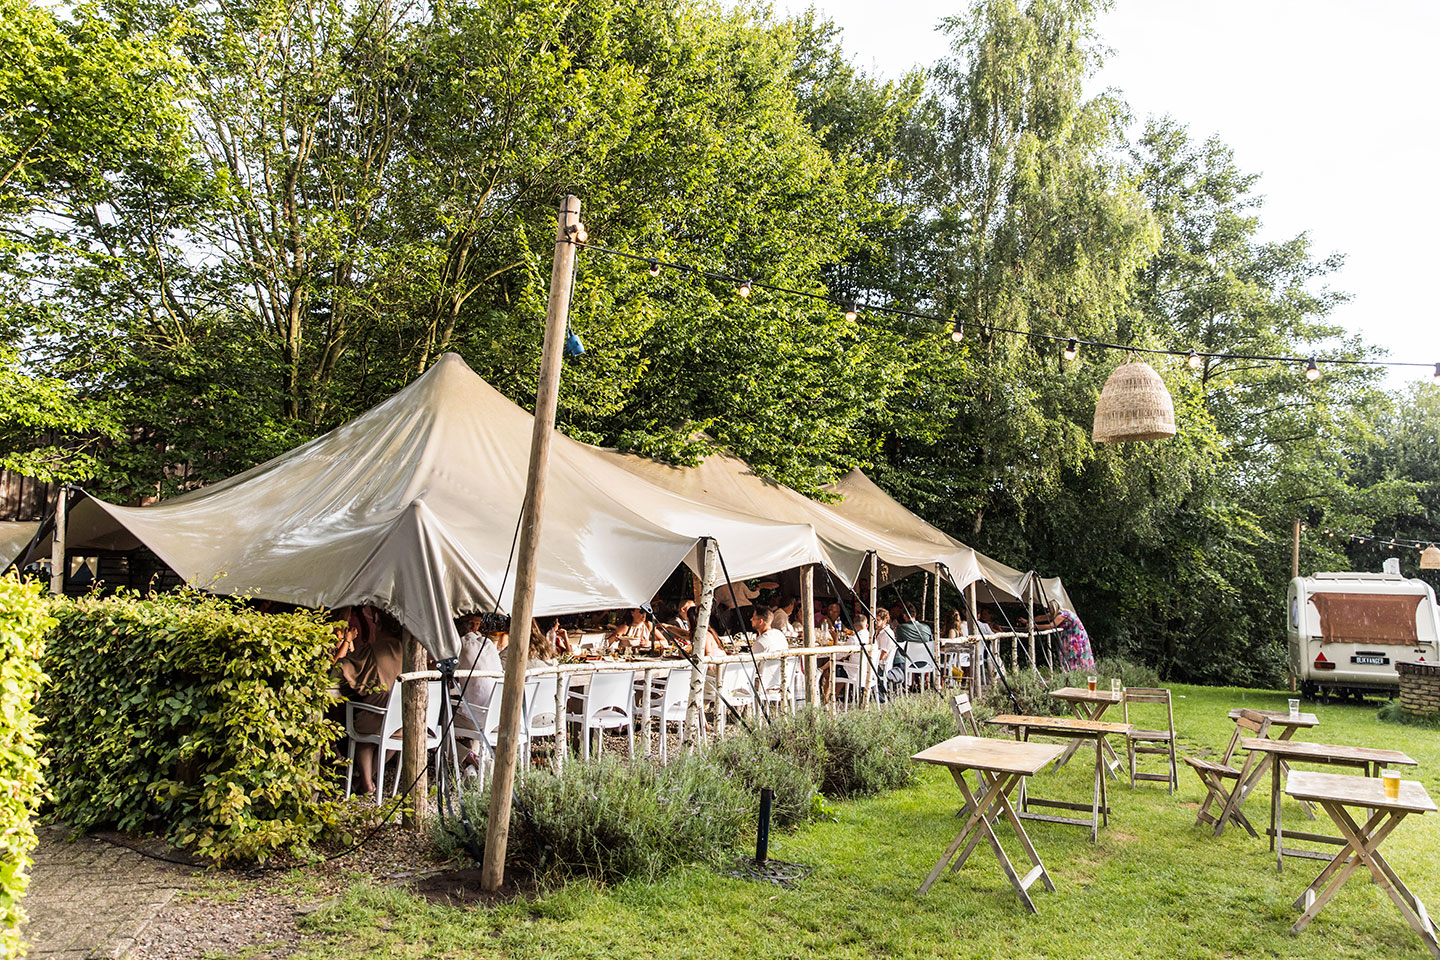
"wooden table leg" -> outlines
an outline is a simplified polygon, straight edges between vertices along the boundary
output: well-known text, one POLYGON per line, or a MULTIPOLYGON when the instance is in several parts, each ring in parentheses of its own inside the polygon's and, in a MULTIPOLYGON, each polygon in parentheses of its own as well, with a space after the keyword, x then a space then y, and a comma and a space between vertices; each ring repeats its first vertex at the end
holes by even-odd
POLYGON ((1092 843, 1098 842, 1098 832, 1101 814, 1101 810, 1104 805, 1102 798, 1105 790, 1105 781, 1103 755, 1100 745, 1102 738, 1098 733, 1095 738, 1095 762, 1094 781, 1092 799, 1092 843))
POLYGON ((1406 815, 1403 811, 1385 811, 1370 817, 1364 827, 1359 826, 1338 803, 1321 802, 1322 806, 1345 835, 1346 841, 1341 851, 1333 858, 1293 904, 1304 912, 1291 929, 1297 933, 1303 930, 1333 897, 1355 871, 1364 863, 1385 888, 1413 928, 1425 935, 1413 910, 1405 903, 1383 872, 1373 862, 1373 854, 1379 845, 1406 815))
POLYGON ((1271 836, 1272 849, 1276 852, 1277 871, 1283 871, 1283 862, 1284 850, 1283 845, 1282 808, 1282 766, 1275 763, 1272 767, 1271 836))
POLYGON ((1256 764, 1256 751, 1250 751, 1234 789, 1230 794, 1215 823, 1214 836, 1218 837, 1222 835, 1226 825, 1242 805, 1249 792, 1242 788, 1248 780, 1253 786, 1264 773, 1264 759, 1258 765, 1261 769, 1252 771, 1252 765, 1256 764))
POLYGON ((989 784, 979 800, 975 800, 960 770, 950 767, 952 775, 965 798, 970 814, 963 827, 934 866, 917 892, 922 895, 932 886, 951 858, 966 840, 979 823, 985 822, 985 815, 989 808, 994 805, 995 795, 1004 787, 1006 777, 998 777, 989 784))

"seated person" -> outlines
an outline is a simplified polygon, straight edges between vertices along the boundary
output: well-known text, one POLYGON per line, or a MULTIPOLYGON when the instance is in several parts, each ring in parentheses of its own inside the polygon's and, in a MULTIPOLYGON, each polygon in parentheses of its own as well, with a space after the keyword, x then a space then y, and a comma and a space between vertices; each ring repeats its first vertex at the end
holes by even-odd
MULTIPOLYGON (((751 627, 757 636, 751 648, 755 654, 778 653, 789 649, 789 644, 783 634, 773 626, 773 611, 765 607, 757 607, 751 617, 751 627)), ((783 672, 783 662, 779 660, 759 662, 762 687, 767 690, 775 690, 779 688, 783 672)))
POLYGON ((639 607, 629 610, 628 622, 617 625, 607 639, 607 649, 620 655, 649 645, 651 632, 646 612, 639 607))
POLYGON ((854 617, 854 636, 850 638, 862 645, 862 649, 845 657, 839 664, 840 675, 857 681, 861 674, 862 659, 868 654, 878 667, 878 662, 875 658, 875 651, 870 642, 869 620, 866 614, 860 613, 854 617))
POLYGON ((782 602, 772 610, 772 626, 781 632, 787 641, 800 637, 801 631, 793 621, 797 600, 793 597, 782 598, 782 602))
MULTIPOLYGON (((335 667, 342 693, 346 698, 384 709, 388 706, 391 690, 402 669, 402 645, 399 625, 387 618, 382 628, 368 645, 363 646, 340 658, 335 667)), ((376 767, 377 750, 375 744, 359 744, 356 754, 360 792, 369 794, 374 791, 377 782, 376 767)), ((356 710, 353 721, 356 732, 367 735, 378 734, 382 728, 383 716, 369 711, 356 710)))
POLYGON ((697 651, 694 641, 696 629, 698 625, 698 607, 691 607, 688 613, 688 640, 693 655, 707 657, 728 656, 729 652, 724 646, 714 628, 707 624, 705 640, 701 651, 697 651))

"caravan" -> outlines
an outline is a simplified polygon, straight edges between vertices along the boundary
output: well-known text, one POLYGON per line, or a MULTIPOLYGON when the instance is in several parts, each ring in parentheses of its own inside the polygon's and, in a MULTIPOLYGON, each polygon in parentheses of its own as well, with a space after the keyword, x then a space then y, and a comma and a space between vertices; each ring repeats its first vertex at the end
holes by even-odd
POLYGON ((1413 661, 1436 662, 1440 628, 1434 592, 1426 582, 1401 576, 1397 564, 1388 564, 1384 573, 1333 572, 1292 579, 1287 595, 1287 630, 1289 671, 1306 697, 1370 693, 1394 695, 1399 685, 1396 662, 1413 661))

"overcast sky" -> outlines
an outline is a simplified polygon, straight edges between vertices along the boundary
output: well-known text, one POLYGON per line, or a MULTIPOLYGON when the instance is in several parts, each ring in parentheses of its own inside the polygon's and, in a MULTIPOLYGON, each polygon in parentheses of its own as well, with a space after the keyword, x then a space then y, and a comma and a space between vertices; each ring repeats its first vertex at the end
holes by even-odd
MULTIPOLYGON (((1328 283, 1354 297, 1333 314, 1334 319, 1389 349, 1392 359, 1440 362, 1440 314, 1430 288, 1440 220, 1440 184, 1435 175, 1440 118, 1435 46, 1440 37, 1440 0, 1117 0, 1098 28, 1112 53, 1093 87, 1120 89, 1138 119, 1167 112, 1187 125, 1197 140, 1216 133, 1234 149, 1240 169, 1261 174, 1263 238, 1281 241, 1308 230, 1317 256, 1345 253, 1346 265, 1328 283)), ((859 66, 889 78, 945 54, 947 44, 934 28, 941 17, 964 8, 965 0, 817 0, 815 5, 844 29, 843 43, 859 66)), ((1393 371, 1389 383, 1399 387, 1429 372, 1393 371)), ((799 11, 812 4, 798 0, 777 0, 777 10, 799 11)))

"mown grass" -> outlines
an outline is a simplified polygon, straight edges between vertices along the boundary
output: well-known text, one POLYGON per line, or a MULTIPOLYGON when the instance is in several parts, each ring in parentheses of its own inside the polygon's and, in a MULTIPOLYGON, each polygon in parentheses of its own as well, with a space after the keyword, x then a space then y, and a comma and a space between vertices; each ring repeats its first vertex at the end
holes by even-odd
MULTIPOLYGON (((1278 874, 1266 844, 1232 828, 1219 840, 1193 822, 1201 792, 1197 779, 1182 765, 1181 790, 1172 799, 1160 783, 1111 787, 1112 820, 1095 846, 1081 828, 1037 823, 1026 825, 1058 888, 1055 894, 1033 887, 1039 916, 1026 914, 991 856, 981 848, 959 874, 947 873, 926 896, 916 896, 918 884, 957 829, 958 794, 944 771, 926 769, 915 786, 872 798, 838 804, 838 821, 812 824, 772 841, 773 856, 814 864, 817 872, 794 891, 734 880, 700 867, 675 871, 655 882, 627 882, 608 887, 573 882, 532 901, 473 911, 429 905, 401 891, 360 886, 305 923, 312 939, 296 957, 392 957, 601 958, 656 960, 667 958, 918 957, 1035 958, 1421 958, 1429 955, 1379 888, 1363 877, 1353 878, 1304 933, 1288 932, 1296 916, 1289 906, 1322 864, 1294 859, 1278 874)), ((1403 749, 1422 763, 1414 776, 1440 797, 1440 735, 1379 722, 1375 706, 1316 706, 1322 724, 1306 739, 1403 749)), ((1286 693, 1175 686, 1181 752, 1221 751, 1232 731, 1225 711, 1236 706, 1284 709, 1286 693)), ((1440 815, 1408 818, 1382 849, 1419 897, 1440 903, 1440 815)), ((1031 788, 1050 797, 1086 799, 1089 773, 1082 754, 1063 771, 1038 777, 1031 788)), ((1248 806, 1258 825, 1268 799, 1268 778, 1248 806)), ((1298 806, 1286 803, 1287 826, 1305 818, 1298 806)), ((1019 847, 1002 828, 1001 840, 1018 864, 1019 847)))

